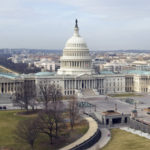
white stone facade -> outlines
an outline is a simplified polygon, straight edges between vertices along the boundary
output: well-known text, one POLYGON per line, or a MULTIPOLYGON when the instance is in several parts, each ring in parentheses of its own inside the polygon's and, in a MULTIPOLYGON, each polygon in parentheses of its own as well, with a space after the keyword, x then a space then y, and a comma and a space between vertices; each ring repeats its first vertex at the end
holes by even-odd
POLYGON ((60 69, 58 70, 58 74, 61 75, 74 75, 89 74, 93 74, 94 72, 94 70, 92 68, 92 61, 91 57, 89 53, 89 50, 84 40, 79 34, 79 30, 77 22, 77 20, 76 19, 76 24, 74 29, 74 33, 72 37, 67 41, 65 47, 63 51, 63 55, 60 59, 61 63, 60 69))
POLYGON ((74 34, 67 42, 63 51, 63 55, 60 59, 61 63, 61 66, 57 73, 43 72, 35 74, 23 75, 13 78, 6 76, 0 76, 0 94, 5 93, 12 93, 16 91, 14 90, 19 90, 18 86, 26 84, 27 93, 37 89, 37 93, 39 93, 39 87, 38 89, 39 84, 43 83, 48 84, 55 84, 57 88, 61 88, 63 95, 93 96, 100 95, 119 93, 132 92, 139 92, 137 93, 143 92, 147 93, 150 92, 150 75, 142 74, 105 74, 96 74, 92 66, 91 62, 92 62, 90 54, 86 44, 83 39, 79 34, 79 30, 78 25, 76 20, 76 24, 74 30, 74 34), (34 84, 36 87, 35 89, 34 84))

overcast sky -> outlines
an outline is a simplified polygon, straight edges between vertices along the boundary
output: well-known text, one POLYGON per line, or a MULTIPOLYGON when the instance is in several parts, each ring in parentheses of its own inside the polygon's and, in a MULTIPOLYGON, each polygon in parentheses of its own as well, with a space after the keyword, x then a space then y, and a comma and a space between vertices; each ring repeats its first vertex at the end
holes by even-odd
POLYGON ((28 48, 51 49, 63 49, 66 41, 73 34, 74 20, 77 18, 79 22, 80 35, 83 36, 88 46, 91 50, 128 49, 146 49, 150 50, 150 0, 0 0, 0 48, 28 48))

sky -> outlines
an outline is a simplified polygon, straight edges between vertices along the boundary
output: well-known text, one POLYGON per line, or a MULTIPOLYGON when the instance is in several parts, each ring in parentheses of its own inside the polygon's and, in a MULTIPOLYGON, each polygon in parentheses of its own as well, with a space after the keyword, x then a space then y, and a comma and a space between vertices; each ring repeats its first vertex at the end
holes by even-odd
POLYGON ((150 50, 150 0, 0 0, 0 48, 22 48, 45 49, 63 49, 68 38, 69 38, 73 35, 74 22, 77 17, 79 25, 80 30, 80 34, 85 40, 90 50, 118 50, 122 49, 126 50, 131 49, 150 50))

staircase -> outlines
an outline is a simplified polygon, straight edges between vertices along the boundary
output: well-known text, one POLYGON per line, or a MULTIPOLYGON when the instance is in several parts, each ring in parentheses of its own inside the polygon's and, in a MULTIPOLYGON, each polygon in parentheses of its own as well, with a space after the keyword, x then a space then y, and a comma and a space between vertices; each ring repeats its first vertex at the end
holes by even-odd
POLYGON ((89 97, 94 97, 99 95, 99 94, 96 90, 92 89, 83 89, 81 90, 82 96, 89 97))

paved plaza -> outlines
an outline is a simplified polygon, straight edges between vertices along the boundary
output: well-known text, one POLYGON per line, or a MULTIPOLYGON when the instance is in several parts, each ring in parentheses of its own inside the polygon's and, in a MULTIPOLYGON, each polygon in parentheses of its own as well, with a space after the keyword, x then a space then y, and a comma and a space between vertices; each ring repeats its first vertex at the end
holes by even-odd
MULTIPOLYGON (((118 97, 120 98, 108 97, 106 99, 106 96, 98 96, 100 97, 87 98, 83 98, 79 99, 82 101, 86 101, 96 106, 96 113, 94 107, 92 108, 84 108, 84 111, 91 112, 95 112, 98 117, 100 113, 105 111, 108 110, 115 110, 115 106, 117 106, 117 111, 121 113, 126 113, 130 114, 132 110, 136 109, 134 104, 131 104, 121 101, 122 98, 118 97)), ((149 107, 150 107, 150 95, 142 95, 144 96, 131 97, 127 97, 139 102, 136 105, 136 106, 138 113, 138 118, 139 118, 145 121, 150 123, 150 115, 149 115, 142 109, 149 107)))
MULTIPOLYGON (((100 113, 105 111, 108 110, 115 110, 115 106, 117 106, 117 111, 121 113, 131 113, 131 112, 135 107, 135 105, 134 104, 130 104, 122 101, 119 99, 123 99, 119 97, 120 98, 108 97, 106 99, 106 96, 96 96, 98 97, 84 98, 80 98, 79 101, 85 101, 92 104, 96 106, 96 113, 98 117, 100 113)), ((139 118, 148 122, 150 122, 150 115, 149 115, 142 109, 149 107, 150 107, 150 95, 142 95, 144 96, 131 97, 127 97, 133 99, 139 102, 136 105, 138 113, 138 116, 139 118)), ((0 99, 0 106, 7 106, 7 109, 18 109, 18 108, 13 106, 10 101, 6 101, 6 103, 0 99)), ((87 107, 89 108, 84 108, 83 107, 84 111, 91 112, 95 112, 95 107, 87 107)), ((68 101, 65 100, 64 102, 67 106, 68 101)), ((41 103, 38 107, 39 108, 43 107, 42 106, 41 103)))

